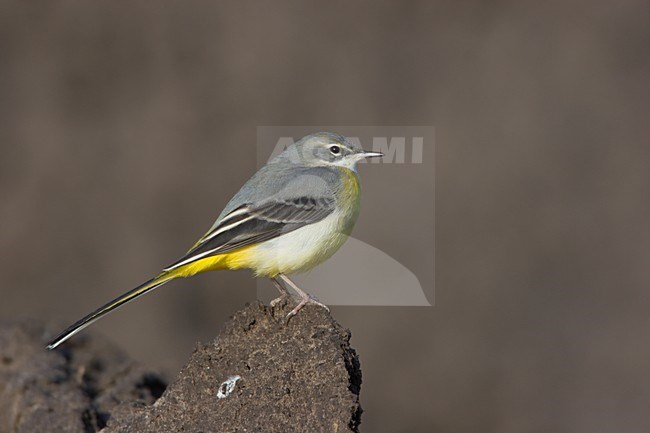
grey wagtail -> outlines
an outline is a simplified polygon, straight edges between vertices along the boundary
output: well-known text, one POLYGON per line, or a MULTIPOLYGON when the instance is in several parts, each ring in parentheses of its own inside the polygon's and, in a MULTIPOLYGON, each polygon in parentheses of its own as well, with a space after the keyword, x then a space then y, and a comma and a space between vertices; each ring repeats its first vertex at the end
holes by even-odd
POLYGON ((378 152, 365 151, 343 136, 331 133, 316 133, 305 137, 288 147, 264 166, 234 195, 206 234, 183 256, 155 277, 104 305, 70 326, 48 344, 47 349, 53 349, 98 319, 130 301, 176 278, 187 277, 207 271, 230 269, 252 269, 255 275, 269 277, 281 294, 271 305, 290 295, 283 283, 292 288, 300 297, 300 301, 287 317, 294 316, 306 303, 314 303, 326 308, 289 279, 286 274, 308 271, 333 255, 347 239, 357 219, 359 211, 360 187, 357 171, 357 163, 364 158, 384 156, 378 152))

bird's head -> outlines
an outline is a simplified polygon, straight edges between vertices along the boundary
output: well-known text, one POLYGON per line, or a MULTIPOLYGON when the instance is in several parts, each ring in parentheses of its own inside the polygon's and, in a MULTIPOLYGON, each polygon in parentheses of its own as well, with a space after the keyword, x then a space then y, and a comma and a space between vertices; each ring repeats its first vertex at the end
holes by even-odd
POLYGON ((289 158, 293 161, 312 166, 322 166, 333 165, 355 170, 358 162, 366 158, 383 156, 381 152, 366 151, 352 141, 341 135, 328 132, 321 132, 306 136, 287 148, 283 153, 285 157, 289 158))

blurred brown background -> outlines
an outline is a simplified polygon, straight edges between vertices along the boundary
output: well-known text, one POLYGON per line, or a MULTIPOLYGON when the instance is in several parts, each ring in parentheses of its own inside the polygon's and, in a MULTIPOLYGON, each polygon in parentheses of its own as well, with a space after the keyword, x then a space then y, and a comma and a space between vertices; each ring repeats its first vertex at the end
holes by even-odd
MULTIPOLYGON (((431 308, 333 308, 334 317, 351 330, 364 372, 362 432, 647 432, 650 400, 650 266, 648 140, 649 8, 644 1, 550 2, 337 2, 324 4, 297 2, 63 2, 1 2, 0 9, 0 235, 1 317, 41 317, 60 327, 150 276, 188 247, 210 224, 223 205, 254 170, 257 125, 435 125, 437 142, 436 207, 436 306, 431 308)), ((174 283, 95 324, 93 329, 109 336, 136 358, 172 373, 184 363, 196 340, 210 340, 227 317, 256 295, 247 273, 217 273, 174 283)), ((384 166, 363 167, 371 203, 390 211, 390 198, 378 192, 388 182, 392 191, 412 191, 414 203, 419 197, 417 187, 380 172, 384 166)), ((399 249, 399 222, 363 212, 355 234, 399 249)))

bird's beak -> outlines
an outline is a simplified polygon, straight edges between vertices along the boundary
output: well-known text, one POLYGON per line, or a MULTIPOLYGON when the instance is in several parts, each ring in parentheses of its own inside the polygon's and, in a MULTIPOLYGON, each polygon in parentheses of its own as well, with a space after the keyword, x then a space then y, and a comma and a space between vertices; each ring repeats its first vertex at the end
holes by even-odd
POLYGON ((368 151, 363 151, 360 155, 364 158, 381 157, 385 155, 384 154, 380 152, 368 151))

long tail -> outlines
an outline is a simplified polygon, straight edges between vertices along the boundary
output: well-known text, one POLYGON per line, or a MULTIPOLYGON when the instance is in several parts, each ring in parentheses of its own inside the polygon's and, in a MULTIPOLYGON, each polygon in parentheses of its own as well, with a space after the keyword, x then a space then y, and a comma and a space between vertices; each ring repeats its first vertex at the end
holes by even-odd
POLYGON ((47 345, 47 349, 52 350, 71 337, 100 318, 123 305, 154 289, 159 287, 177 277, 168 273, 163 273, 158 276, 127 292, 99 308, 81 319, 66 329, 47 345))

